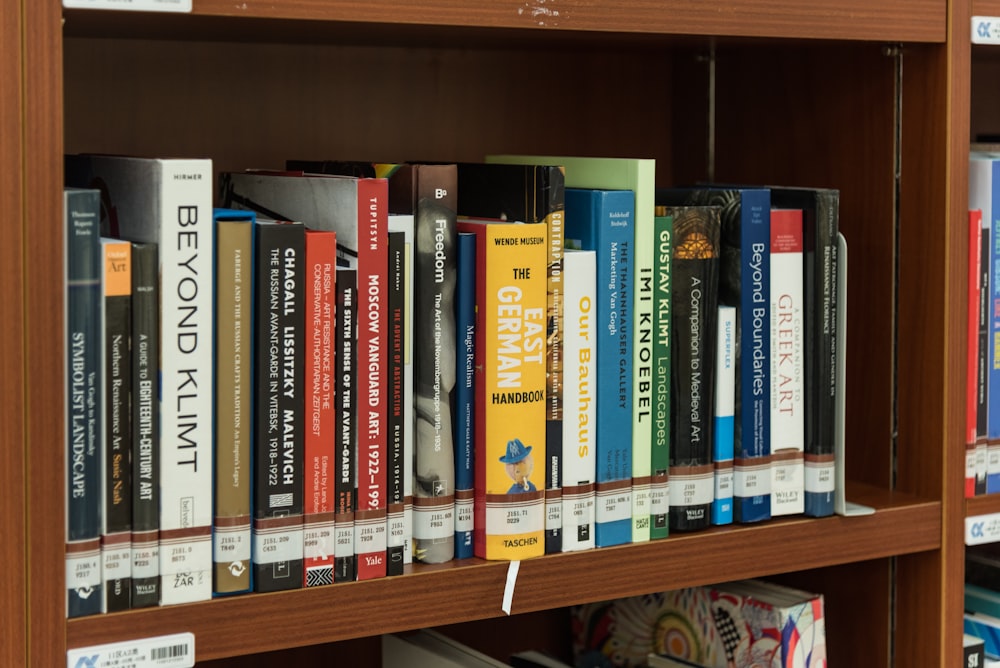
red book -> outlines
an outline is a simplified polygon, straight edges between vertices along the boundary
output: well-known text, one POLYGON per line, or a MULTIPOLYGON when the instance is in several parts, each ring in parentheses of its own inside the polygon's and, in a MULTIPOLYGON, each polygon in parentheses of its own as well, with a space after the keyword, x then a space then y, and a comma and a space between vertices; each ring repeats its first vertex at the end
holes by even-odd
POLYGON ((306 230, 305 367, 305 412, 304 549, 304 581, 306 587, 333 584, 334 550, 334 442, 335 438, 334 383, 336 284, 336 234, 332 231, 306 230))

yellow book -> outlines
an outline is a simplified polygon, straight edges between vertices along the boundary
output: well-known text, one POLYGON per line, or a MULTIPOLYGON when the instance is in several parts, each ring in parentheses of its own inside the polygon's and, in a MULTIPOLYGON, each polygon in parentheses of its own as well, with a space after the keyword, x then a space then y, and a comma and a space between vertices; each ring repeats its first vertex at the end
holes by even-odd
POLYGON ((545 225, 469 219, 459 221, 459 230, 477 234, 476 304, 476 370, 474 555, 485 559, 518 560, 544 554, 545 511, 544 507, 546 414, 545 409, 546 380, 547 238, 545 225))

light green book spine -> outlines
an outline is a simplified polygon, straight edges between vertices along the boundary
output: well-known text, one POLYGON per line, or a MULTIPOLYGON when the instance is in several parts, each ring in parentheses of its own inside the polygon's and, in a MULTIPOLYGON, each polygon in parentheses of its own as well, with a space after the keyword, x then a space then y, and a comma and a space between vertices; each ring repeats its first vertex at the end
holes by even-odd
POLYGON ((654 222, 654 228, 648 245, 653 259, 652 311, 651 315, 652 343, 651 363, 652 371, 652 415, 647 433, 651 440, 650 458, 652 475, 651 494, 651 539, 666 538, 669 534, 669 488, 668 473, 670 460, 669 456, 671 399, 671 316, 672 294, 671 271, 673 220, 662 207, 657 207, 654 222))

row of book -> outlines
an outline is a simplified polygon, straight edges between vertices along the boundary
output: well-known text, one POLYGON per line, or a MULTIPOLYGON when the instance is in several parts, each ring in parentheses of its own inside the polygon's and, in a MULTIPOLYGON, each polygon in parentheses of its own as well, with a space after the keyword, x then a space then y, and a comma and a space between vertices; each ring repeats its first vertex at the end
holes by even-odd
POLYGON ((67 594, 69 615, 401 574, 412 559, 430 562, 473 556, 505 560, 648 540, 720 523, 761 521, 781 514, 829 515, 833 510, 837 340, 837 191, 800 188, 734 187, 656 189, 652 160, 494 155, 482 164, 289 162, 282 171, 223 172, 214 210, 211 161, 67 156, 67 181, 67 594))
POLYGON ((1000 666, 1000 547, 996 543, 966 547, 965 566, 964 613, 963 623, 964 637, 964 668, 977 668, 981 666, 1000 666))
POLYGON ((969 170, 967 346, 966 370, 965 471, 964 485, 966 497, 1000 492, 1000 244, 1000 145, 973 144, 970 151, 969 170))
POLYGON ((827 664, 825 603, 822 595, 763 580, 742 580, 707 586, 686 588, 575 606, 569 610, 573 664, 556 655, 512 643, 517 650, 502 658, 494 657, 434 629, 381 636, 383 668, 411 667, 458 668, 499 668, 507 665, 519 668, 612 668, 670 667, 719 668, 824 668, 827 664))

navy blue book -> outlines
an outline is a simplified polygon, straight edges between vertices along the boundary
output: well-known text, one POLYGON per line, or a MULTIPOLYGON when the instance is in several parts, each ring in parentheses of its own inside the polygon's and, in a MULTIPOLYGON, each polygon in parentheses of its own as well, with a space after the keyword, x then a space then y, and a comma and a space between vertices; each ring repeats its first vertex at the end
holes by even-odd
POLYGON ((770 412, 770 218, 771 196, 768 188, 701 187, 695 188, 657 189, 656 205, 714 205, 722 207, 719 303, 736 307, 737 313, 736 385, 734 439, 734 521, 739 522, 755 522, 771 518, 770 412))
POLYGON ((457 260, 457 275, 455 297, 456 339, 456 379, 454 397, 455 489, 455 558, 473 557, 474 492, 474 458, 475 382, 474 378, 476 269, 476 237, 474 233, 464 232, 458 234, 457 260))
POLYGON ((66 503, 67 520, 66 561, 67 614, 70 618, 99 613, 103 597, 100 544, 101 528, 101 479, 98 440, 102 415, 100 384, 102 371, 100 362, 101 333, 100 328, 101 288, 100 195, 97 190, 67 188, 64 192, 65 238, 66 242, 64 262, 66 292, 65 307, 67 371, 66 397, 67 461, 68 465, 66 503))
POLYGON ((597 422, 597 456, 595 545, 600 548, 632 541, 632 337, 631 333, 633 294, 632 260, 634 237, 635 196, 633 191, 567 188, 565 198, 566 221, 565 230, 566 247, 596 251, 597 277, 597 376, 596 380, 597 422))

